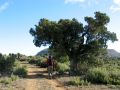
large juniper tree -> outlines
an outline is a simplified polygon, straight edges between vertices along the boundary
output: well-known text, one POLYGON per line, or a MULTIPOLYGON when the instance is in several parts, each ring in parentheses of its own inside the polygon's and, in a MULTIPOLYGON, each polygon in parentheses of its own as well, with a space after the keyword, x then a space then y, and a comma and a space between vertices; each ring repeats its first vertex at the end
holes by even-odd
POLYGON ((92 57, 98 57, 107 47, 107 41, 113 41, 111 42, 117 41, 116 33, 108 31, 106 25, 109 23, 110 19, 105 13, 95 12, 95 17, 85 17, 85 21, 87 22, 87 25, 83 26, 84 25, 75 19, 69 20, 71 19, 61 19, 57 22, 58 21, 51 21, 47 19, 40 19, 38 25, 35 25, 35 28, 31 28, 30 30, 30 34, 34 37, 33 43, 34 41, 35 46, 41 47, 39 46, 43 45, 49 45, 50 47, 51 48, 62 55, 66 55, 68 56, 71 63, 71 69, 76 69, 76 68, 78 61, 92 58, 93 59, 92 57))

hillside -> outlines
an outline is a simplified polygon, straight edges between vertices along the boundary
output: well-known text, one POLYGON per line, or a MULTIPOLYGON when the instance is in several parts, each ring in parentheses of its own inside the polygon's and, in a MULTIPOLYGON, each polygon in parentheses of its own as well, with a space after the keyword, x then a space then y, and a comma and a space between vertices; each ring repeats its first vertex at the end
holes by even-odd
POLYGON ((41 51, 36 54, 36 56, 41 55, 39 56, 43 55, 48 54, 48 49, 45 49, 41 51))
POLYGON ((120 53, 113 49, 108 49, 108 56, 113 57, 120 57, 120 53))
MULTIPOLYGON (((120 53, 113 49, 108 49, 107 52, 108 52, 108 56, 111 57, 120 57, 120 53)), ((48 54, 48 49, 45 49, 41 51, 36 54, 37 55, 41 55, 48 54)))

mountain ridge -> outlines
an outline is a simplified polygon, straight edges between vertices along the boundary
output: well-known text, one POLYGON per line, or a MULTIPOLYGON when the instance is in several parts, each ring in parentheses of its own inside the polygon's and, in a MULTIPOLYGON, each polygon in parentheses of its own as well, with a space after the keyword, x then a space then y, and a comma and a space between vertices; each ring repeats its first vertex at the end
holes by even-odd
MULTIPOLYGON (((107 49, 108 56, 111 57, 115 57, 120 58, 120 53, 113 49, 107 49)), ((48 48, 46 49, 44 49, 36 54, 36 56, 41 55, 48 54, 48 48)))

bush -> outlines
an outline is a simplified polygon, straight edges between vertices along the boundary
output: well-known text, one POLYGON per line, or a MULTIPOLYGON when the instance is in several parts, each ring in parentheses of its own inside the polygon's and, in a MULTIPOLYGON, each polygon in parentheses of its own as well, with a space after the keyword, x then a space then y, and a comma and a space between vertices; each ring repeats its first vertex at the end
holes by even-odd
POLYGON ((30 59, 27 61, 31 64, 36 64, 37 62, 38 61, 34 59, 30 59))
POLYGON ((14 74, 19 76, 20 77, 26 77, 27 76, 27 72, 28 72, 26 68, 24 67, 18 67, 20 68, 15 68, 17 69, 13 72, 14 74))
POLYGON ((41 66, 42 61, 40 59, 36 61, 36 65, 39 66, 41 66))
POLYGON ((19 77, 14 75, 9 76, 11 77, 3 77, 0 81, 0 83, 7 84, 13 83, 12 82, 17 80, 18 78, 19 80, 19 77))
POLYGON ((75 86, 84 85, 88 85, 86 86, 91 85, 89 84, 91 83, 86 80, 84 80, 79 77, 73 77, 73 80, 69 81, 68 84, 71 85, 77 85, 75 86))
POLYGON ((0 54, 0 73, 3 74, 11 74, 12 73, 15 61, 15 57, 14 54, 9 54, 9 56, 7 56, 0 54))
POLYGON ((57 66, 56 70, 57 70, 59 74, 63 74, 68 71, 70 70, 69 64, 67 63, 58 63, 57 66))
POLYGON ((69 57, 67 56, 62 56, 58 58, 57 61, 61 63, 65 63, 69 61, 69 57))
POLYGON ((83 62, 81 63, 82 62, 78 63, 78 69, 77 73, 81 75, 86 74, 86 73, 90 67, 87 62, 83 62))
POLYGON ((119 70, 115 69, 117 70, 111 71, 110 75, 111 79, 111 83, 115 85, 120 85, 120 70, 119 70))
POLYGON ((44 59, 41 58, 37 60, 36 65, 42 67, 42 68, 46 68, 47 66, 47 61, 44 59))
POLYGON ((37 56, 35 57, 30 57, 28 60, 29 63, 32 64, 36 64, 38 66, 45 68, 47 67, 46 59, 45 59, 42 57, 37 56))
POLYGON ((46 68, 48 66, 46 62, 41 62, 41 66, 40 64, 41 68, 46 68))
POLYGON ((14 69, 17 68, 21 66, 20 61, 16 60, 14 64, 14 69))
POLYGON ((112 71, 109 70, 104 67, 101 67, 97 68, 93 68, 89 69, 89 70, 86 76, 87 80, 88 80, 93 83, 107 84, 109 84, 120 85, 120 70, 113 69, 112 71))
POLYGON ((15 80, 19 79, 19 77, 15 75, 11 75, 11 77, 10 77, 12 81, 17 81, 15 80))
POLYGON ((89 69, 87 76, 87 79, 92 82, 95 83, 104 83, 104 84, 108 83, 107 79, 108 81, 110 77, 109 78, 109 74, 106 69, 107 68, 92 68, 94 69, 89 69))
POLYGON ((6 78, 2 78, 0 81, 0 83, 7 84, 9 84, 13 81, 8 77, 4 77, 6 78))

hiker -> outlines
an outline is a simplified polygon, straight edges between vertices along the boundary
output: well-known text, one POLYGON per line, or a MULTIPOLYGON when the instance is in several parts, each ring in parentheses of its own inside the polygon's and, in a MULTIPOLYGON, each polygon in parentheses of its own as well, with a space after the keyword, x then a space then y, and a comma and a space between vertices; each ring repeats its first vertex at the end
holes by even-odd
POLYGON ((52 78, 53 70, 53 60, 51 56, 50 54, 47 60, 47 64, 48 68, 47 67, 48 71, 48 78, 52 78))

